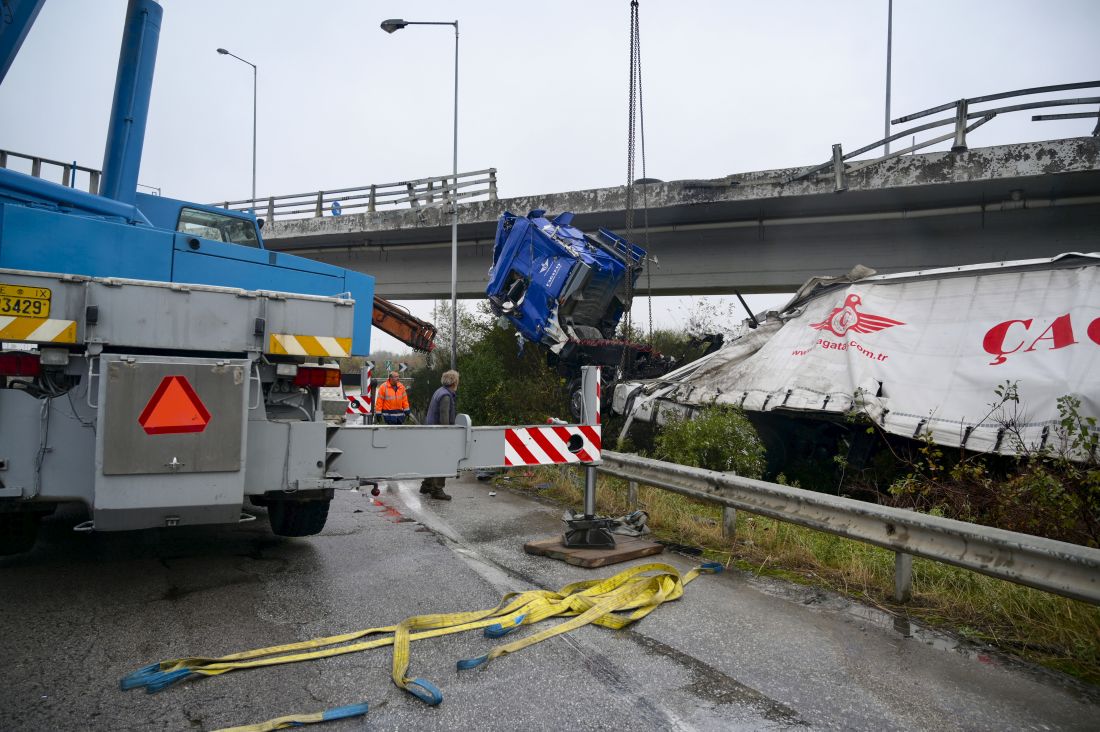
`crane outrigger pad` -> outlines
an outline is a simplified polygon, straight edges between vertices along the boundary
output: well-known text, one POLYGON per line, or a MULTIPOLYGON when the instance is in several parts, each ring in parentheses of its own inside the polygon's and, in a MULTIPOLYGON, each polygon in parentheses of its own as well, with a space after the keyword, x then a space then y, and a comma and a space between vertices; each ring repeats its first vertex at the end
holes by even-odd
POLYGON ((662 553, 664 548, 661 544, 641 538, 616 535, 614 546, 608 548, 568 547, 564 544, 562 536, 528 542, 524 546, 524 550, 527 554, 550 557, 582 568, 597 568, 662 553))

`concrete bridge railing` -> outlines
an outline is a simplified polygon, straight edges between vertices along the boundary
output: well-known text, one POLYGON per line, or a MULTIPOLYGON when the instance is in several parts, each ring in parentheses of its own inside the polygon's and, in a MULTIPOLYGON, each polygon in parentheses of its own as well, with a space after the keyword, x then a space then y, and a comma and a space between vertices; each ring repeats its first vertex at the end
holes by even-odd
POLYGON ((355 187, 223 202, 213 204, 227 209, 239 211, 253 211, 270 222, 343 215, 347 213, 375 212, 380 208, 406 208, 414 210, 445 207, 449 210, 452 201, 469 200, 484 196, 490 201, 497 201, 497 172, 495 168, 453 174, 391 183, 377 184, 355 187))
POLYGON ((78 165, 75 161, 70 162, 60 161, 0 149, 0 168, 22 169, 19 172, 26 172, 35 177, 59 182, 66 187, 77 187, 78 175, 87 181, 80 186, 93 194, 98 194, 102 171, 78 165))

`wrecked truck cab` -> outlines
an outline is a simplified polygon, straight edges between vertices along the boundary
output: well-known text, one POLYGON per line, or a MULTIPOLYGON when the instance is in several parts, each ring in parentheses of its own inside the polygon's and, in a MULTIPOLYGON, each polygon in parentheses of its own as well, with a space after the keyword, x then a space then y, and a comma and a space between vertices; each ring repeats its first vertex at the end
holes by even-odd
POLYGON ((613 338, 618 322, 629 305, 631 291, 641 270, 646 251, 604 228, 591 236, 572 226, 573 214, 565 211, 549 221, 544 210, 535 209, 524 218, 506 211, 499 220, 494 243, 493 263, 486 292, 493 312, 508 319, 526 340, 546 346, 551 352, 561 355, 568 344, 588 340, 613 338))

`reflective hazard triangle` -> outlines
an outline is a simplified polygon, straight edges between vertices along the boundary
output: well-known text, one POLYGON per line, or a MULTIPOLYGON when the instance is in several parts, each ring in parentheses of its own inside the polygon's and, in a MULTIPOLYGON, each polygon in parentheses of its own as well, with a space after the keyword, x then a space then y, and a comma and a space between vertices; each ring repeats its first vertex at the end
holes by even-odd
POLYGON ((505 449, 504 464, 508 466, 598 462, 600 458, 601 442, 601 428, 597 425, 559 426, 511 428, 505 430, 505 449))
POLYGON ((172 434, 202 432, 211 419, 211 415, 187 379, 182 376, 165 376, 137 420, 147 434, 172 434))

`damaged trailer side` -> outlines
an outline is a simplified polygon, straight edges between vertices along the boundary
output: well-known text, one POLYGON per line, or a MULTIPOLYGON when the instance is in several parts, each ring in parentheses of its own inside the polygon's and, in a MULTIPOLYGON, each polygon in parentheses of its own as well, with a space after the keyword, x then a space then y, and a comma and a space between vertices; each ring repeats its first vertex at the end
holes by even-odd
POLYGON ((660 424, 712 404, 734 405, 750 411, 825 417, 859 411, 890 433, 909 438, 926 436, 941 445, 1008 454, 1064 447, 1058 399, 1068 396, 1080 400, 1079 415, 1100 417, 1100 253, 1068 253, 1053 258, 1004 262, 880 276, 861 266, 845 277, 811 279, 779 313, 770 313, 758 327, 711 354, 656 379, 624 382, 616 386, 613 409, 627 416, 624 435, 634 420, 660 424), (1015 386, 1020 401, 1000 409, 992 407, 1006 383, 1015 386))

